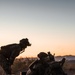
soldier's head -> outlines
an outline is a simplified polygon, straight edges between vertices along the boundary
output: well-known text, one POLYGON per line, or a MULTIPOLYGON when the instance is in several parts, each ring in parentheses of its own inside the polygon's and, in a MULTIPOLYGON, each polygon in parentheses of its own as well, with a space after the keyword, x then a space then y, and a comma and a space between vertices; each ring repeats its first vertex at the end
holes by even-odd
POLYGON ((20 44, 22 48, 26 48, 27 46, 31 46, 31 45, 28 39, 26 37, 25 39, 21 39, 19 44, 20 44))
POLYGON ((37 56, 39 57, 37 58, 41 58, 39 59, 46 62, 50 59, 49 58, 48 54, 44 52, 40 52, 37 56))

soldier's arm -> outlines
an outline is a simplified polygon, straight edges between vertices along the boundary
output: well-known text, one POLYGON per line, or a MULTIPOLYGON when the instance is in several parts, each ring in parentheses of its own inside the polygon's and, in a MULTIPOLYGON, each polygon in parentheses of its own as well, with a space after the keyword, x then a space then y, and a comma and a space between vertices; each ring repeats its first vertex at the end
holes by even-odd
POLYGON ((17 53, 15 50, 11 55, 9 60, 12 65, 15 59, 19 54, 18 50, 17 53))
POLYGON ((64 64, 66 59, 64 57, 60 62, 61 68, 64 64))
POLYGON ((21 47, 15 47, 12 52, 9 60, 12 65, 15 59, 19 54, 21 49, 19 48, 21 47))
POLYGON ((32 62, 29 67, 32 71, 33 70, 35 69, 33 68, 35 64, 36 64, 40 61, 38 60, 36 60, 32 62))

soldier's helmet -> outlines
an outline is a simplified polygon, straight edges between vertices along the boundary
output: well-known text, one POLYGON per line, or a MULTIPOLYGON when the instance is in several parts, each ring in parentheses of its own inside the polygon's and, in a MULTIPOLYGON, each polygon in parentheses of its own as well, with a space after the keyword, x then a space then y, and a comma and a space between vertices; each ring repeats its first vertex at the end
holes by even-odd
POLYGON ((31 45, 28 39, 28 38, 24 38, 26 39, 21 39, 20 42, 20 44, 24 44, 28 46, 32 46, 31 45))
POLYGON ((43 59, 47 57, 49 55, 44 52, 40 52, 37 56, 41 59, 43 59))

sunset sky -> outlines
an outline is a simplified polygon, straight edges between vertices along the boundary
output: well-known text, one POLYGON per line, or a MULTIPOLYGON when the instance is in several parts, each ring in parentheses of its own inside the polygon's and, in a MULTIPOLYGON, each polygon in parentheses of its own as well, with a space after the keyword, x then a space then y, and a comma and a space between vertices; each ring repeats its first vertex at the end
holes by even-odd
POLYGON ((55 53, 56 57, 58 55, 75 55, 75 0, 0 0, 0 47, 4 45, 15 43, 19 43, 19 40, 23 38, 28 38, 32 45, 31 47, 26 48, 24 53, 20 55, 20 57, 37 56, 38 53, 44 51, 42 52, 46 52, 50 51, 53 55, 55 53))

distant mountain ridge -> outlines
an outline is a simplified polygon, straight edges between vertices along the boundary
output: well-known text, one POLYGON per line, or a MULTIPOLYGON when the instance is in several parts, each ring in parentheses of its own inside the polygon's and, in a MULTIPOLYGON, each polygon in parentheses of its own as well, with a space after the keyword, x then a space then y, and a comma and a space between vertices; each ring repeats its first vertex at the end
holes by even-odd
POLYGON ((63 56, 55 56, 55 60, 61 60, 62 58, 66 58, 66 60, 75 60, 75 56, 73 55, 67 55, 63 56))

